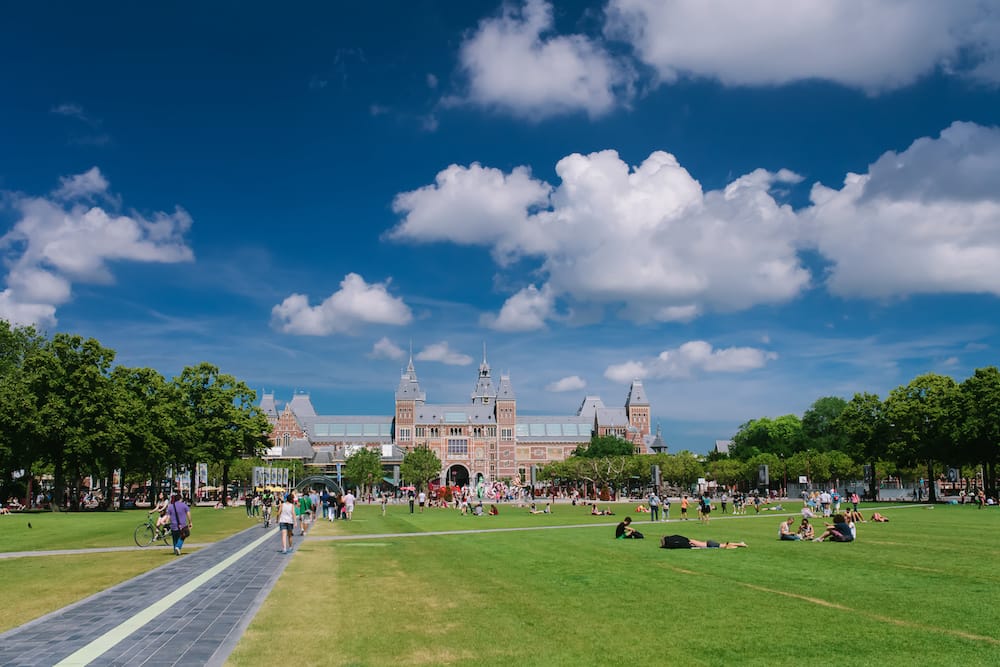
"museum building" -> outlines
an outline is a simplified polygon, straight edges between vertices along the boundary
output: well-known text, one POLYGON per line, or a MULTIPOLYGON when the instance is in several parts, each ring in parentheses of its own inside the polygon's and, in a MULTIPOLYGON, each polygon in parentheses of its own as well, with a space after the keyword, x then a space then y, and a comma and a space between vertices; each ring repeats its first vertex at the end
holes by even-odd
POLYGON ((598 396, 586 396, 574 415, 540 416, 519 414, 516 396, 509 375, 501 374, 496 385, 484 353, 470 401, 463 403, 428 403, 411 358, 395 392, 395 410, 393 415, 363 416, 318 415, 307 393, 295 393, 279 413, 274 394, 263 393, 260 406, 272 425, 268 459, 301 459, 309 471, 341 478, 341 466, 348 456, 362 446, 380 451, 390 479, 399 484, 398 466, 406 452, 422 444, 434 451, 442 463, 439 481, 460 485, 507 480, 528 484, 534 467, 566 459, 579 445, 588 443, 593 435, 614 435, 633 443, 638 453, 653 449, 662 438, 650 435, 650 406, 640 380, 633 380, 623 407, 607 407, 598 396))

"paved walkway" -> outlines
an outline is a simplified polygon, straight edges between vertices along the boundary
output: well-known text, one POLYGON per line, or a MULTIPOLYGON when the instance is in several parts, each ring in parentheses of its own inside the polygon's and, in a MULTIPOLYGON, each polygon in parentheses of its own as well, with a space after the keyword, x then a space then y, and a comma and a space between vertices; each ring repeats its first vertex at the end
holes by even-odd
POLYGON ((32 667, 58 665, 120 665, 156 667, 171 665, 222 665, 291 558, 279 553, 277 529, 265 530, 259 524, 219 542, 170 560, 167 564, 0 635, 0 665, 7 667, 32 667))

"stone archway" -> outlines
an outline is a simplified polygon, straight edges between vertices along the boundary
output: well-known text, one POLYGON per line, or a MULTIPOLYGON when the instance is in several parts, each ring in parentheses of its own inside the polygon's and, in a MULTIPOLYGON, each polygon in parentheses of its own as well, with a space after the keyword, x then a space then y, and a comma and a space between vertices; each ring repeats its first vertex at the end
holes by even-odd
POLYGON ((468 468, 460 464, 456 464, 449 467, 446 472, 445 479, 447 484, 454 486, 464 487, 469 485, 470 475, 468 468))

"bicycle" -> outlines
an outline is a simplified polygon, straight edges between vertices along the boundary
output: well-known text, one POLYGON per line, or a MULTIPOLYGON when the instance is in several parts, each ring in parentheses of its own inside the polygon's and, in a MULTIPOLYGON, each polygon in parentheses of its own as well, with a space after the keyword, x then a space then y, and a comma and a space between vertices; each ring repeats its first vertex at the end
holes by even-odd
POLYGON ((159 517, 150 514, 145 522, 136 527, 134 534, 134 539, 137 546, 142 547, 149 546, 158 541, 163 541, 164 545, 169 545, 168 540, 171 536, 170 531, 165 527, 157 526, 156 522, 159 517))

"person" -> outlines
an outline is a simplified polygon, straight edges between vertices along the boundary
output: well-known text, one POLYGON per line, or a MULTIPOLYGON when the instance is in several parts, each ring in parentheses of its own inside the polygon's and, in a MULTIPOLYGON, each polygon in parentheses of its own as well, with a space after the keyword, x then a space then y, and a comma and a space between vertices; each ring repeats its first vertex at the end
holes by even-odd
POLYGON ((386 492, 382 492, 380 496, 381 512, 382 516, 386 516, 387 510, 388 499, 388 495, 386 492))
POLYGON ((707 525, 710 520, 711 508, 711 499, 707 491, 700 497, 700 506, 699 517, 701 521, 707 525))
POLYGON ((292 548, 292 544, 296 515, 298 509, 297 505, 294 501, 292 493, 286 494, 282 503, 279 508, 278 513, 279 532, 281 536, 282 554, 287 554, 292 548))
POLYGON ((615 537, 617 539, 643 539, 645 535, 631 527, 632 517, 625 517, 623 521, 616 526, 615 537))
POLYGON ((660 498, 654 489, 649 495, 648 501, 651 518, 650 520, 655 522, 659 520, 660 498))
POLYGON ((728 500, 728 495, 724 492, 720 499, 721 510, 722 514, 725 514, 728 500))
POLYGON ((841 513, 833 516, 834 524, 826 523, 826 531, 813 541, 822 542, 829 538, 831 541, 840 542, 850 542, 854 540, 854 531, 851 525, 841 513))
POLYGON ((244 495, 245 510, 247 517, 252 517, 252 506, 253 500, 252 496, 249 492, 244 495))
POLYGON ((543 511, 544 514, 550 514, 552 513, 551 506, 551 502, 547 502, 545 507, 543 511))
POLYGON ((274 497, 270 489, 265 489, 261 496, 261 503, 263 511, 264 525, 265 528, 269 528, 272 516, 272 508, 274 504, 274 497))
POLYGON ((785 541, 797 541, 801 539, 799 534, 791 532, 791 527, 794 521, 794 517, 790 517, 781 522, 779 530, 779 539, 785 541))
POLYGON ((859 511, 851 509, 847 509, 844 513, 845 517, 851 522, 860 523, 864 523, 863 515, 859 511))
POLYGON ((420 513, 423 513, 426 503, 427 497, 425 493, 421 490, 418 495, 417 499, 420 513))
POLYGON ((850 497, 850 501, 853 507, 853 511, 858 511, 858 507, 860 500, 859 496, 855 490, 850 497))
POLYGON ((717 548, 725 549, 748 548, 747 544, 743 542, 725 542, 721 543, 713 540, 706 540, 704 541, 692 539, 681 535, 668 535, 661 538, 660 548, 669 549, 694 549, 717 548))
POLYGON ((489 515, 492 516, 497 516, 499 513, 497 505, 493 504, 491 504, 489 510, 489 515))
POLYGON ((157 532, 166 531, 171 519, 167 516, 167 508, 169 501, 163 492, 160 492, 156 505, 147 513, 151 516, 154 512, 159 514, 156 524, 157 532))
POLYGON ((871 522, 887 522, 890 520, 883 515, 877 512, 872 513, 871 522))
POLYGON ((529 514, 538 514, 542 513, 541 511, 537 510, 536 506, 534 502, 533 501, 530 505, 529 510, 528 509, 529 514))
POLYGON ((686 494, 683 494, 681 502, 681 520, 688 520, 687 512, 689 504, 688 498, 686 494))
POLYGON ((191 514, 189 506, 184 502, 179 494, 175 493, 172 497, 169 505, 166 512, 169 516, 174 555, 180 555, 185 537, 184 533, 189 533, 192 526, 191 514))
POLYGON ((356 498, 352 492, 349 490, 343 497, 346 517, 349 521, 352 519, 356 498))
POLYGON ((412 514, 414 513, 414 509, 415 495, 413 489, 409 489, 408 494, 409 513, 412 514))
POLYGON ((662 521, 668 521, 671 503, 669 497, 665 494, 661 499, 661 509, 662 521))
POLYGON ((809 518, 803 518, 799 528, 798 535, 801 540, 810 540, 814 539, 814 530, 808 519, 809 518))

